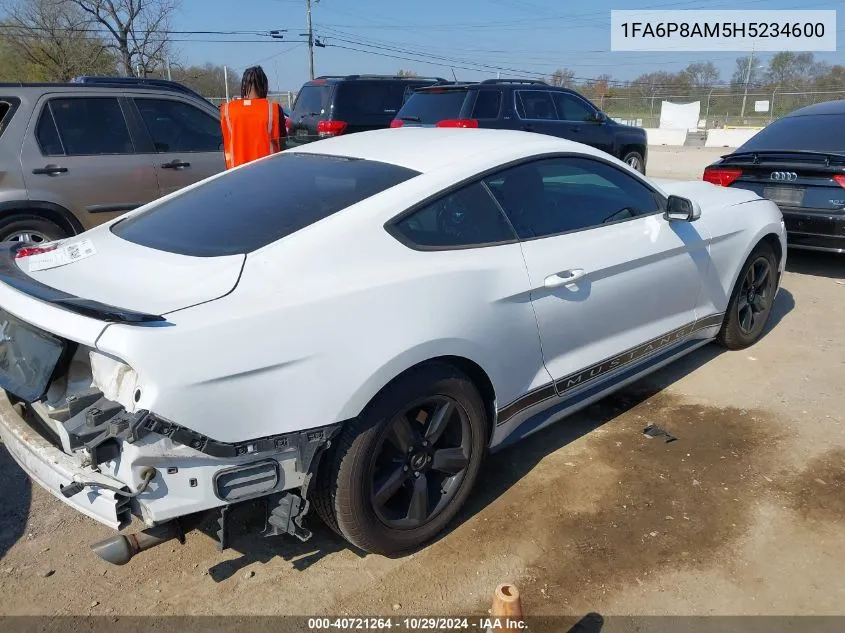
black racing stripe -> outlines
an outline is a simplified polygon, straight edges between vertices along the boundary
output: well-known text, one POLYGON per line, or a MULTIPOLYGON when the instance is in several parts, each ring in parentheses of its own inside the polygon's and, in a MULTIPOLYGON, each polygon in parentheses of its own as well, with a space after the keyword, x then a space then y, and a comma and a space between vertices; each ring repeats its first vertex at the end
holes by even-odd
POLYGON ((548 399, 556 396, 556 391, 553 383, 549 383, 522 396, 500 409, 497 413, 497 424, 501 424, 514 415, 521 411, 548 399))
POLYGON ((566 397, 567 392, 578 389, 592 382, 611 371, 633 364, 637 361, 649 357, 673 344, 682 342, 698 330, 710 328, 722 323, 725 314, 718 313, 697 320, 628 350, 604 360, 589 367, 537 388, 511 402, 497 411, 497 426, 504 424, 511 418, 522 411, 554 396, 566 397))

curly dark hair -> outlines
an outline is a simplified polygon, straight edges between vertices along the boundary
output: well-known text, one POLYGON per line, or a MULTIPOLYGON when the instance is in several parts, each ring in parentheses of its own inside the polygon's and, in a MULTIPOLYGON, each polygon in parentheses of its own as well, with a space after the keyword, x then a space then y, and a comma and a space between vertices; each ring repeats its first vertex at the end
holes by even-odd
POLYGON ((257 98, 261 99, 266 98, 269 90, 268 79, 261 66, 254 66, 246 69, 243 74, 241 84, 241 97, 245 99, 253 88, 257 98))

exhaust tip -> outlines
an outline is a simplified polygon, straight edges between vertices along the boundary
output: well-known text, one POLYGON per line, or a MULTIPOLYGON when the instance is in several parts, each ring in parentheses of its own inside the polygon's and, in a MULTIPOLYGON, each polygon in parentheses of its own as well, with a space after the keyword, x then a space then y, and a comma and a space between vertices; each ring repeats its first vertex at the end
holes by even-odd
POLYGON ((93 544, 92 543, 91 548, 94 553, 107 562, 117 565, 124 565, 129 562, 137 550, 133 550, 127 537, 122 535, 118 535, 93 544))

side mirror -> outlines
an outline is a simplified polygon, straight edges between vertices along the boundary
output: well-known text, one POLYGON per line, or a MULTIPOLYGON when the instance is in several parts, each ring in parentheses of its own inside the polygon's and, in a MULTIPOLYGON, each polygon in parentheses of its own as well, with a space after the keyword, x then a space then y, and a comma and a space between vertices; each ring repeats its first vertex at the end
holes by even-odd
POLYGON ((700 204, 692 200, 678 196, 670 195, 668 199, 666 210, 664 216, 668 221, 684 221, 691 222, 700 218, 701 214, 700 204))
POLYGON ((607 122, 607 115, 600 111, 596 111, 593 117, 593 120, 598 123, 603 123, 607 122))

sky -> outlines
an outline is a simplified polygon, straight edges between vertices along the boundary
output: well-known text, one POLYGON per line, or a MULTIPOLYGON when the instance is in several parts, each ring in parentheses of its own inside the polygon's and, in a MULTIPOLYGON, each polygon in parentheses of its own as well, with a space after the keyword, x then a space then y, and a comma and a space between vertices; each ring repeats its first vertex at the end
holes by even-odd
MULTIPOLYGON (((610 9, 834 9, 845 7, 841 0, 507 0, 321 0, 311 6, 315 35, 328 46, 315 49, 315 74, 392 73, 404 68, 422 75, 475 80, 501 75, 537 78, 563 67, 571 68, 579 78, 594 78, 607 72, 615 80, 630 80, 642 73, 661 70, 676 72, 695 61, 713 61, 721 73, 720 80, 730 81, 737 57, 748 54, 736 51, 700 53, 610 52, 610 9)), ((308 77, 308 50, 304 41, 306 0, 183 0, 173 22, 172 31, 253 31, 257 34, 175 34, 178 60, 187 64, 215 63, 228 66, 238 77, 245 67, 259 62, 265 69, 273 91, 297 90, 308 77), (272 39, 259 33, 279 29, 282 39, 272 39)), ((844 30, 845 11, 839 11, 837 52, 815 53, 818 61, 845 64, 844 30)), ((763 65, 771 55, 760 55, 763 65)))

